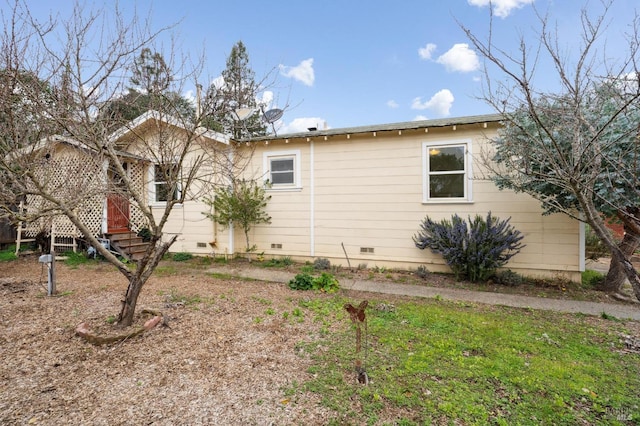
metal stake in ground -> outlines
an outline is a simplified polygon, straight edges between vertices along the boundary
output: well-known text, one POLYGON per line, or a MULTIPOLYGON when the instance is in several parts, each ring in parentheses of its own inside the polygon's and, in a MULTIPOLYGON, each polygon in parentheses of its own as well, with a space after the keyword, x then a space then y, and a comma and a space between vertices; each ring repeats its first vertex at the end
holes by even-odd
POLYGON ((362 334, 362 325, 364 324, 366 338, 366 327, 367 329, 365 309, 369 302, 365 300, 360 303, 357 308, 350 304, 345 304, 344 307, 350 315, 352 321, 356 327, 356 353, 355 370, 357 374, 357 378, 358 382, 363 384, 368 385, 369 379, 362 361, 360 357, 362 334))

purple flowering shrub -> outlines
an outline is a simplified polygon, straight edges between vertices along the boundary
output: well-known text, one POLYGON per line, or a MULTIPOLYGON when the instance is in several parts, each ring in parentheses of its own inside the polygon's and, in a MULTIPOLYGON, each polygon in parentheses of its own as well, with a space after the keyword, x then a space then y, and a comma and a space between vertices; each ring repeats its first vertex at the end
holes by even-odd
POLYGON ((503 266, 525 246, 521 242, 524 236, 509 224, 510 218, 504 221, 492 216, 490 211, 485 219, 477 214, 474 219, 468 218, 468 222, 454 214, 450 220, 445 219, 436 223, 427 216, 421 223, 421 228, 413 238, 416 247, 423 249, 428 248, 433 252, 441 254, 458 279, 464 277, 472 282, 485 281, 495 274, 496 269, 503 266))

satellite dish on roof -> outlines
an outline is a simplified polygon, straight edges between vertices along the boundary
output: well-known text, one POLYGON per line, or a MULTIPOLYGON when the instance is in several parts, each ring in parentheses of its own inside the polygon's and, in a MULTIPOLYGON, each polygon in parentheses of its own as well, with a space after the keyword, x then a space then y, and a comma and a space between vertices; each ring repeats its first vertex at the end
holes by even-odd
POLYGON ((282 118, 283 114, 283 110, 281 109, 276 108, 274 109, 268 110, 263 113, 263 120, 268 123, 272 124, 281 118, 282 118))
POLYGON ((234 109, 233 114, 234 114, 236 119, 240 121, 243 121, 249 118, 256 110, 257 109, 251 108, 240 108, 235 110, 234 109))

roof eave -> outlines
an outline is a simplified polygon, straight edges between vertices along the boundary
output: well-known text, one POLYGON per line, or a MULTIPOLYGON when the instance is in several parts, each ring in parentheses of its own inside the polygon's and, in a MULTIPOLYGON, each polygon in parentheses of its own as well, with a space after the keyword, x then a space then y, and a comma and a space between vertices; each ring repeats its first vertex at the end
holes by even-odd
POLYGON ((416 130, 426 128, 444 127, 458 125, 465 125, 494 122, 499 122, 504 120, 504 116, 500 114, 486 114, 484 115, 466 116, 441 119, 424 120, 384 124, 320 130, 274 135, 269 135, 240 140, 238 142, 246 142, 285 139, 291 139, 321 136, 335 136, 340 135, 390 131, 416 130))

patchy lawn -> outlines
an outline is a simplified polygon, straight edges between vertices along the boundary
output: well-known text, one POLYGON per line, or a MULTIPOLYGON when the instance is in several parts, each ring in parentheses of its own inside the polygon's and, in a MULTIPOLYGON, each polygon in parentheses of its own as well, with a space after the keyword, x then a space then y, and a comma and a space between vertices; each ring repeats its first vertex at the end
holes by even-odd
POLYGON ((121 343, 94 347, 75 335, 75 327, 83 321, 104 335, 115 331, 111 323, 118 312, 127 282, 109 264, 94 262, 69 266, 57 262, 58 297, 46 297, 46 272, 33 256, 0 263, 0 384, 0 424, 267 424, 541 424, 631 424, 640 421, 637 392, 640 387, 640 356, 625 345, 625 339, 640 337, 640 323, 480 305, 341 292, 332 295, 291 291, 286 285, 233 278, 233 272, 211 272, 206 261, 164 262, 143 290, 138 307, 164 311, 169 323, 121 343), (369 303, 361 353, 356 353, 355 330, 343 305, 348 302, 354 305, 367 298, 369 303), (356 359, 362 360, 371 383, 359 384, 354 369, 356 359))

